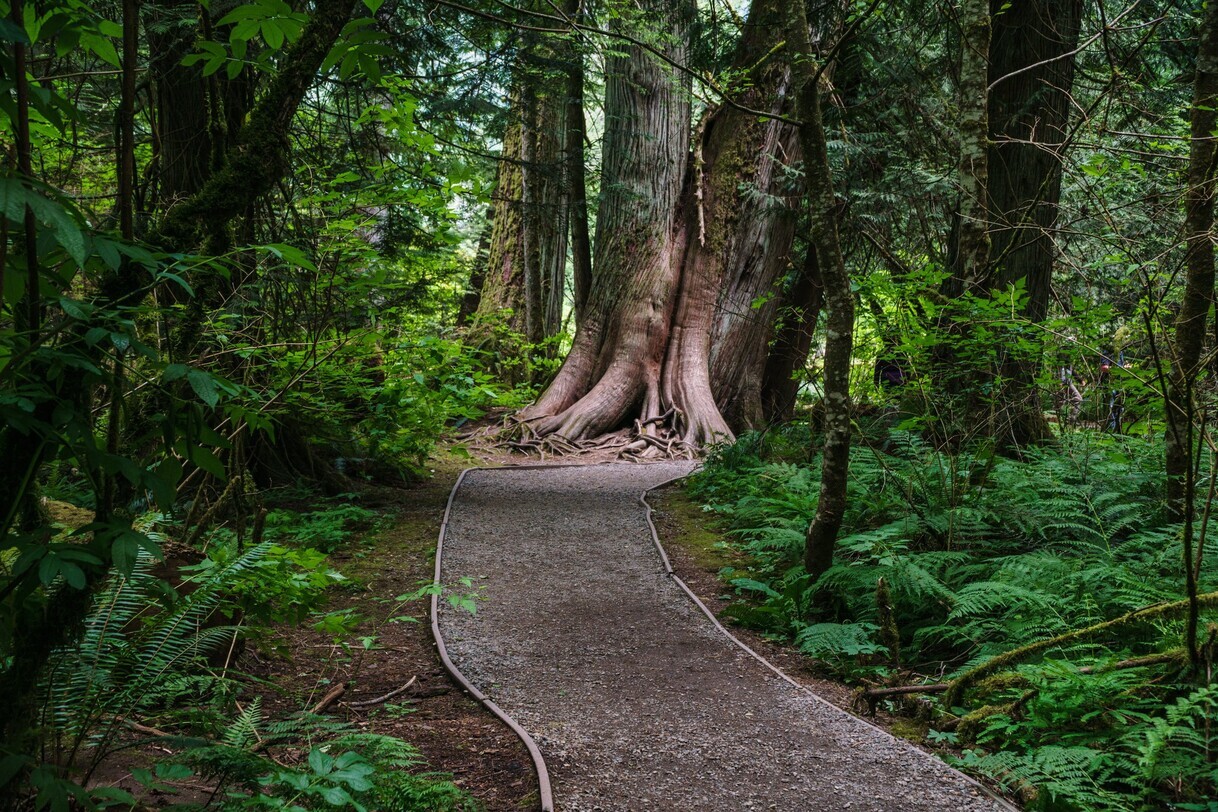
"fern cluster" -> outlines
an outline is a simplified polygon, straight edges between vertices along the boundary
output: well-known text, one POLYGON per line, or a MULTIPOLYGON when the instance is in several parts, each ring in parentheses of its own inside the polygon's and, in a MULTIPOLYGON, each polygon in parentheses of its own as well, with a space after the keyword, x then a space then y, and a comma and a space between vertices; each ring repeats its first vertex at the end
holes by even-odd
MULTIPOLYGON (((805 530, 814 511, 819 485, 819 461, 801 457, 780 429, 720 450, 690 483, 691 494, 724 520, 731 544, 746 554, 747 567, 722 573, 741 598, 727 611, 744 624, 791 639, 799 648, 850 679, 944 682, 1003 652, 1184 596, 1180 526, 1169 521, 1163 500, 1162 445, 1152 440, 1078 433, 1058 447, 1032 450, 1019 462, 980 451, 942 454, 911 433, 893 432, 884 451, 861 446, 852 450, 849 510, 832 568, 813 586, 800 566, 805 530), (885 607, 899 635, 899 645, 881 632, 885 607)), ((1213 694, 1185 678, 1177 661, 1162 657, 1145 666, 1104 671, 1115 662, 1181 648, 1181 623, 1159 619, 1123 627, 1119 639, 1091 639, 1052 650, 972 689, 964 707, 946 708, 937 724, 953 726, 966 745, 964 765, 1007 782, 1046 809, 1158 808, 1218 796, 1212 738, 1213 694)), ((1201 591, 1215 590, 1218 556, 1209 544, 1201 570, 1201 591)))
POLYGON ((140 550, 129 575, 111 575, 98 589, 77 641, 53 652, 40 684, 38 737, 22 750, 0 745, 0 787, 23 798, 28 807, 63 812, 71 809, 140 808, 178 794, 182 781, 201 775, 213 791, 202 805, 182 797, 174 809, 390 810, 401 809, 464 812, 478 808, 476 803, 446 775, 423 772, 424 761, 416 747, 401 739, 364 732, 335 717, 303 713, 269 719, 259 696, 233 667, 241 639, 269 637, 274 623, 297 622, 319 612, 326 587, 344 580, 321 550, 343 540, 351 523, 368 523, 374 513, 356 508, 322 511, 300 522, 286 512, 275 513, 264 542, 244 550, 229 531, 214 532, 206 555, 198 563, 176 568, 186 579, 177 589, 158 577, 158 567, 148 552, 140 550), (118 786, 94 786, 97 767, 151 735, 164 755, 149 768, 134 767, 130 775, 147 792, 140 798, 118 786))

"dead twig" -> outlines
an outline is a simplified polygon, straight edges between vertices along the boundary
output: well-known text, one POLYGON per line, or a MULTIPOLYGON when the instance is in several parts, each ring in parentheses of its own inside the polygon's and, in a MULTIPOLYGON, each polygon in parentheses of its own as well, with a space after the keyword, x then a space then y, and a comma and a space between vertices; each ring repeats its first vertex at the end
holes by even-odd
POLYGON ((409 689, 417 680, 417 675, 411 677, 411 679, 402 686, 383 695, 369 700, 351 701, 344 704, 354 708, 361 708, 370 707, 387 701, 401 694, 409 689))

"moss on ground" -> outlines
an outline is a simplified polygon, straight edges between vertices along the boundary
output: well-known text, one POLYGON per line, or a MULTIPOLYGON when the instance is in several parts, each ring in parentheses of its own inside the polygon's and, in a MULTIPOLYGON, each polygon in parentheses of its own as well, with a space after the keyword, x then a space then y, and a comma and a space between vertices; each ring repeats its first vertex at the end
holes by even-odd
POLYGON ((747 562, 742 554, 728 546, 724 539, 724 532, 713 515, 706 513, 696 501, 692 499, 679 484, 658 490, 649 496, 649 501, 665 521, 666 526, 661 538, 666 546, 673 545, 678 547, 700 568, 710 571, 718 571, 729 566, 738 570, 745 569, 747 562))

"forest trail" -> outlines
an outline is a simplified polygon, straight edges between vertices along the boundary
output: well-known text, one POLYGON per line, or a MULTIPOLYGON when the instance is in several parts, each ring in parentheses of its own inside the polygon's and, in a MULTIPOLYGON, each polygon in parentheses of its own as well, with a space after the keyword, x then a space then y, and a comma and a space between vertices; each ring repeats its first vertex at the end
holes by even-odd
POLYGON ((457 487, 443 543, 441 578, 446 585, 470 575, 484 590, 476 616, 444 605, 438 620, 452 660, 465 676, 525 728, 538 743, 552 778, 556 807, 567 812, 594 810, 977 810, 1012 809, 984 795, 976 784, 927 755, 787 683, 732 642, 690 600, 666 571, 653 541, 641 492, 691 470, 693 463, 472 470, 457 487))

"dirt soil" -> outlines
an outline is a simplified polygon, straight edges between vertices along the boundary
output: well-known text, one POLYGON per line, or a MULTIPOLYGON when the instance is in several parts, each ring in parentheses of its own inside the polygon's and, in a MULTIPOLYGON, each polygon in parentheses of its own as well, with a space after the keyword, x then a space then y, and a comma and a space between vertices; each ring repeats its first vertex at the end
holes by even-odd
MULTIPOLYGON (((557 807, 563 810, 884 810, 994 810, 1007 808, 981 793, 978 786, 936 760, 780 680, 721 634, 663 572, 638 497, 641 491, 690 469, 687 463, 474 472, 468 476, 454 504, 443 556, 444 580, 471 575, 483 589, 485 600, 475 616, 445 607, 440 621, 454 662, 537 739, 553 776, 557 807)), ((848 698, 842 688, 823 686, 840 703, 848 698)))
POLYGON ((527 750, 515 735, 453 682, 439 660, 431 637, 426 597, 400 606, 393 598, 413 591, 432 580, 435 545, 448 496, 460 469, 452 463, 438 467, 431 480, 407 489, 376 488, 363 495, 362 506, 388 511, 387 527, 331 556, 333 563, 353 581, 351 589, 335 590, 325 610, 353 609, 366 619, 355 634, 376 634, 373 650, 349 652, 335 645, 331 637, 307 627, 283 629, 279 645, 288 652, 287 658, 261 655, 252 649, 238 665, 278 685, 282 690, 266 707, 274 712, 314 706, 341 683, 346 690, 327 710, 367 731, 399 737, 417 746, 428 763, 420 769, 451 773, 455 783, 470 792, 488 811, 534 809, 537 804, 537 781, 527 750), (413 681, 409 688, 386 702, 363 708, 350 704, 380 697, 413 681), (383 623, 390 616, 408 616, 415 622, 383 623))

